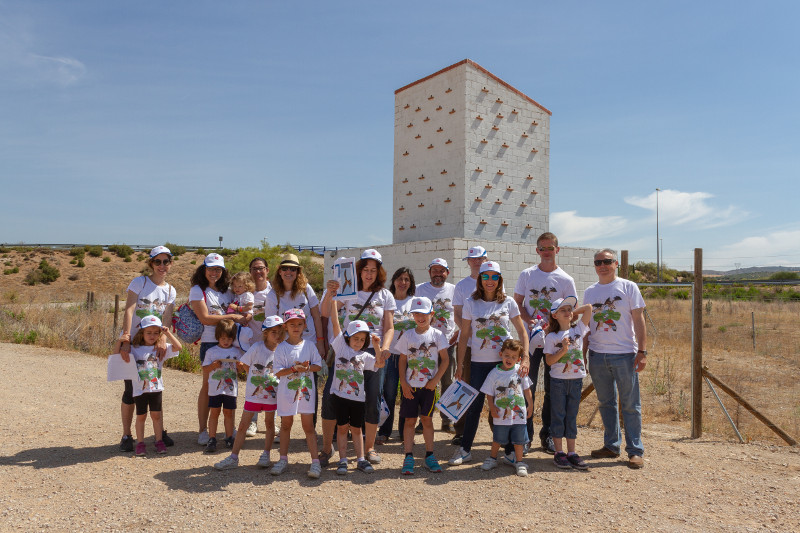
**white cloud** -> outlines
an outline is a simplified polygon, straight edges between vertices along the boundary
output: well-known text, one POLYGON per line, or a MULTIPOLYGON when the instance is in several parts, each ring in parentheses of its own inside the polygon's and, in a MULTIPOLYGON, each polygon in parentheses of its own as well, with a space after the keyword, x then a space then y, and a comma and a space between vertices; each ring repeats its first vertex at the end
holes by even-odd
POLYGON ((15 17, 0 24, 0 75, 6 80, 11 80, 24 83, 48 83, 66 86, 75 83, 86 75, 87 69, 82 62, 74 58, 63 55, 48 55, 37 53, 35 34, 30 30, 31 22, 23 17, 15 17))
MULTIPOLYGON (((712 205, 707 201, 715 196, 705 192, 686 192, 666 189, 658 192, 658 208, 659 222, 671 226, 676 226, 695 222, 704 228, 711 228, 728 225, 742 220, 748 213, 734 206, 720 208, 712 205)), ((625 202, 631 205, 652 211, 654 216, 656 211, 656 190, 644 197, 632 196, 624 198, 625 202)))
POLYGON ((51 57, 34 54, 28 54, 29 59, 29 63, 34 73, 42 79, 62 85, 69 85, 74 83, 81 79, 86 73, 86 68, 84 64, 76 59, 65 57, 51 57))
POLYGON ((551 231, 557 235, 560 243, 569 244, 583 244, 598 238, 605 238, 619 234, 625 231, 628 225, 628 220, 621 216, 587 217, 577 215, 577 210, 551 213, 550 220, 551 231))
POLYGON ((713 251, 709 255, 715 263, 722 263, 729 262, 732 269, 736 262, 744 266, 800 266, 800 228, 795 229, 777 230, 763 235, 747 237, 735 243, 723 246, 713 251))

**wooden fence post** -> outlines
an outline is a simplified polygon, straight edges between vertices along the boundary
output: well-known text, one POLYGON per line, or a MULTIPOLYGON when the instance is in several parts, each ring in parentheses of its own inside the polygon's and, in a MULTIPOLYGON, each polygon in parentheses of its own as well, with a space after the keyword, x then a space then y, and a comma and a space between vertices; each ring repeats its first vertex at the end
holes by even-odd
POLYGON ((620 264, 619 277, 626 279, 628 279, 628 271, 629 267, 628 258, 628 250, 621 250, 620 259, 620 264))
POLYGON ((119 307, 120 299, 118 293, 115 297, 114 321, 114 327, 113 331, 114 335, 117 335, 118 329, 118 319, 119 307))
POLYGON ((692 420, 691 439, 699 438, 702 434, 702 381, 703 363, 702 359, 703 301, 702 248, 695 248, 694 253, 693 317, 692 322, 692 367, 691 371, 692 401, 692 420))

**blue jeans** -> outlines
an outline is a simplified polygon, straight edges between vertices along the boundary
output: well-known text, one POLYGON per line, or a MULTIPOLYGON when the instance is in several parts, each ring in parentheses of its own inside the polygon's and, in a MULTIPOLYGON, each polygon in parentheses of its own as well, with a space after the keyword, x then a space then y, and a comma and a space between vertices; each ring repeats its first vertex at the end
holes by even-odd
POLYGON ((582 390, 582 379, 562 379, 552 378, 550 382, 551 402, 551 421, 550 430, 553 438, 560 438, 577 439, 577 418, 582 390))
MULTIPOLYGON (((394 421, 394 412, 398 394, 399 378, 399 354, 392 354, 387 360, 384 369, 384 377, 383 396, 389 408, 389 416, 379 430, 378 434, 386 438, 390 437, 394 421)), ((403 435, 403 429, 404 419, 400 416, 398 429, 401 436, 403 435)))
POLYGON ((589 351, 589 370, 598 398, 600 414, 604 425, 604 446, 616 453, 620 453, 621 439, 617 401, 617 391, 619 393, 625 430, 626 452, 630 455, 642 456, 644 451, 641 439, 642 418, 638 374, 634 369, 635 354, 606 354, 589 351))
MULTIPOLYGON (((479 392, 472 404, 464 415, 465 421, 464 430, 461 447, 466 451, 469 452, 473 443, 478 428, 485 399, 484 393, 479 392)), ((479 391, 491 370, 497 366, 497 362, 471 362, 470 367, 470 377, 469 384, 474 388, 479 391)))

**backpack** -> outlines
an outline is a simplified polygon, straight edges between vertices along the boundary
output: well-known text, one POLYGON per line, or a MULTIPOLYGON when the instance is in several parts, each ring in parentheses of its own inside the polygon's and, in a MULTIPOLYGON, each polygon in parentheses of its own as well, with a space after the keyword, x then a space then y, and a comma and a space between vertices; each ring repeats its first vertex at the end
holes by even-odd
MULTIPOLYGON (((190 305, 190 301, 178 307, 172 319, 173 324, 173 329, 179 339, 187 343, 196 343, 201 337, 205 326, 202 324, 190 305)), ((204 297, 205 300, 205 291, 203 291, 204 297)))

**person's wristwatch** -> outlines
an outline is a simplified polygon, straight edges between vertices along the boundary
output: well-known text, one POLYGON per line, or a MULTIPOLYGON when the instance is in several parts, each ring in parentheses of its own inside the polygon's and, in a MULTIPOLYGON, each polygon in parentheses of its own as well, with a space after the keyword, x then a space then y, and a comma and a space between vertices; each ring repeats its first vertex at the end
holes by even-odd
POLYGON ((637 353, 641 353, 642 354, 646 357, 647 355, 647 351, 645 350, 638 350, 637 353))

